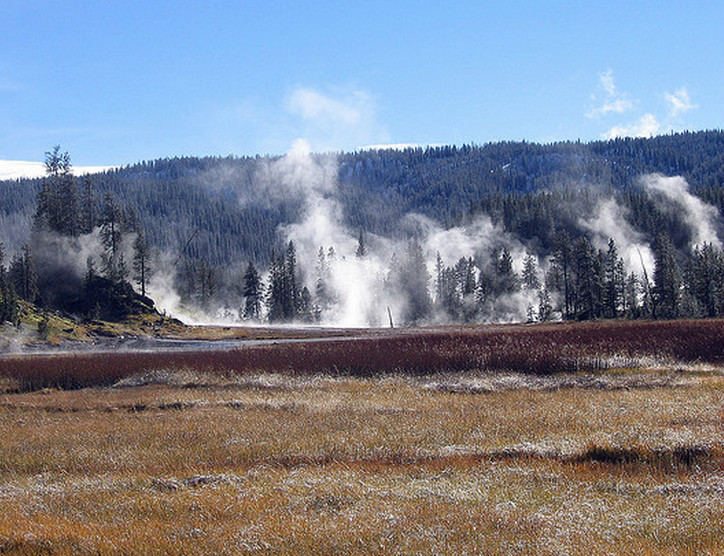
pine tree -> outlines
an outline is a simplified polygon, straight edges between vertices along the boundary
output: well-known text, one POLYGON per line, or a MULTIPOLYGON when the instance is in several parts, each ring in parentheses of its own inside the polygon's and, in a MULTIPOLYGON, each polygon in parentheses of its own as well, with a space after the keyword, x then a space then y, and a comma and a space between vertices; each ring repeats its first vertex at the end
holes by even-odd
POLYGON ((306 286, 303 286, 299 294, 298 310, 297 317, 303 322, 310 323, 315 320, 313 308, 313 302, 311 294, 309 290, 306 286))
POLYGON ((317 301, 317 306, 316 311, 319 316, 330 307, 334 304, 334 297, 332 293, 330 283, 331 275, 331 271, 329 263, 323 247, 320 246, 318 253, 315 269, 316 274, 315 291, 315 297, 317 301))
POLYGON ((129 271, 125 259, 125 255, 121 252, 118 256, 117 260, 115 280, 117 282, 126 282, 129 275, 129 271))
POLYGON ((97 271, 96 269, 95 262, 92 256, 88 256, 86 260, 86 271, 84 279, 86 289, 91 285, 94 279, 97 275, 97 271))
POLYGON ((551 319, 552 313, 552 306, 549 291, 544 287, 539 292, 538 319, 539 322, 545 322, 551 319))
POLYGON ((720 250, 716 249, 711 243, 704 243, 693 250, 687 262, 684 283, 686 292, 692 299, 698 308, 701 316, 714 317, 722 314, 724 300, 722 298, 724 283, 724 258, 720 250))
POLYGON ((460 320, 462 311, 462 301, 458 284, 458 278, 454 268, 446 267, 441 270, 440 277, 440 300, 439 307, 447 316, 450 320, 455 321, 460 320))
POLYGON ((624 306, 624 313, 626 317, 632 319, 639 318, 641 315, 641 308, 639 298, 641 288, 639 279, 635 273, 631 272, 625 280, 623 304, 624 306))
POLYGON ((9 278, 15 290, 20 298, 33 303, 37 302, 38 292, 38 279, 32 254, 29 245, 25 244, 22 249, 22 252, 14 257, 9 270, 9 278))
POLYGON ((18 305, 17 296, 12 284, 9 279, 5 265, 4 245, 0 242, 0 323, 7 322, 16 323, 18 316, 18 305))
POLYGON ((356 255, 357 258, 363 258, 366 256, 367 252, 364 240, 364 237, 362 232, 360 232, 358 240, 358 243, 355 255, 356 255))
POLYGON ((286 317, 284 309, 284 304, 283 300, 285 293, 285 270, 284 257, 273 253, 269 269, 269 279, 267 295, 267 309, 269 321, 272 323, 284 321, 286 317))
POLYGON ((666 319, 677 318, 680 312, 681 292, 681 272, 675 257, 674 247, 667 236, 660 234, 654 243, 653 247, 655 264, 653 282, 654 318, 662 318, 666 319))
POLYGON ((146 296, 146 286, 152 274, 152 268, 150 264, 151 255, 151 251, 149 246, 145 239, 143 230, 139 227, 133 246, 134 250, 132 263, 135 281, 140 287, 142 296, 146 296))
POLYGON ((285 320, 292 320, 300 313, 301 307, 301 303, 296 253, 294 242, 290 240, 287 247, 284 263, 283 283, 284 285, 282 301, 283 312, 285 320))
POLYGON ((538 290, 541 286, 540 280, 538 276, 536 258, 533 254, 527 253, 525 258, 522 276, 523 286, 529 290, 538 290))
POLYGON ((557 235, 555 242, 555 250, 552 260, 551 285, 554 285, 555 290, 563 293, 563 315, 564 319, 570 319, 573 315, 573 296, 574 292, 573 283, 573 248, 569 234, 564 230, 557 235))
POLYGON ((455 267, 455 274, 458 284, 458 288, 463 299, 467 298, 474 294, 476 285, 476 270, 474 262, 472 258, 463 258, 459 259, 455 267))
POLYGON ((429 316, 432 306, 432 302, 428 289, 429 276, 426 265, 422 248, 418 240, 415 238, 409 242, 404 263, 401 267, 400 285, 407 298, 407 307, 406 320, 411 323, 417 323, 429 316))
POLYGON ((607 250, 604 261, 604 288, 603 292, 604 314, 607 318, 617 318, 623 310, 624 302, 624 293, 626 276, 623 261, 619 256, 615 241, 612 237, 609 241, 607 250))
POLYGON ((261 316, 261 306, 263 286, 258 271, 251 261, 247 267, 244 277, 244 283, 243 294, 245 299, 243 314, 245 319, 259 320, 261 316))
POLYGON ((496 265, 496 281, 495 294, 506 294, 513 293, 519 290, 520 286, 519 278, 513 269, 513 262, 512 255, 506 247, 503 247, 497 258, 496 265))
POLYGON ((98 203, 93 188, 93 184, 89 176, 85 176, 83 180, 80 202, 81 214, 79 221, 79 229, 81 234, 88 234, 92 232, 97 224, 98 216, 98 203))
POLYGON ((457 312, 456 321, 470 322, 475 320, 478 312, 478 306, 476 302, 477 270, 474 262, 472 258, 461 257, 456 264, 454 270, 455 305, 457 312))
POLYGON ((577 318, 583 320, 595 319, 600 316, 601 307, 602 289, 601 279, 602 265, 601 259, 596 254, 589 240, 584 236, 577 241, 574 252, 575 270, 575 306, 577 318))
POLYGON ((50 151, 45 153, 45 163, 46 175, 43 179, 41 190, 38 195, 37 205, 34 224, 36 228, 45 229, 63 236, 75 237, 81 232, 78 223, 79 205, 78 192, 72 172, 69 156, 67 152, 60 152, 60 147, 56 146, 50 151))
POLYGON ((439 250, 436 254, 436 264, 435 268, 436 274, 436 279, 435 286, 436 284, 435 295, 435 303, 438 308, 443 308, 443 291, 444 287, 443 278, 443 273, 444 267, 442 258, 439 250))
POLYGON ((100 225, 101 240, 104 248, 104 252, 101 256, 102 270, 104 277, 114 282, 118 282, 123 280, 120 265, 123 219, 123 211, 115 196, 111 193, 107 193, 104 199, 104 203, 101 216, 100 225))
POLYGON ((209 309, 216 292, 217 282, 217 278, 213 268, 209 265, 205 259, 201 259, 197 266, 197 282, 198 286, 197 297, 199 305, 202 309, 207 310, 209 309))

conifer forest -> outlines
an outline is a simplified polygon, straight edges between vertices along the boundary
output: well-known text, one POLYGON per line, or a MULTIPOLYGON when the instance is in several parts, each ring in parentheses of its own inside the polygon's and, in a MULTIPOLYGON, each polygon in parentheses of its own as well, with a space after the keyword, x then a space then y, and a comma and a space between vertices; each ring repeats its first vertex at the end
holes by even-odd
POLYGON ((20 299, 82 319, 116 319, 153 305, 180 317, 204 322, 299 323, 351 326, 381 326, 438 323, 540 322, 549 320, 662 319, 724 316, 724 264, 722 222, 724 207, 724 131, 672 133, 652 138, 542 144, 522 142, 317 154, 298 146, 284 156, 177 158, 146 161, 98 174, 75 176, 70 155, 57 145, 45 153, 46 177, 0 182, 0 319, 13 322, 20 299))

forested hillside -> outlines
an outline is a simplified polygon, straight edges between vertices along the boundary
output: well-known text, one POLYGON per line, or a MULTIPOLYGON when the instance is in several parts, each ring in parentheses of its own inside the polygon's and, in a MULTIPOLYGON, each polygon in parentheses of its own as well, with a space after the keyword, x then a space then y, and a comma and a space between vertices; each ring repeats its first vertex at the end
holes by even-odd
MULTIPOLYGON (((339 198, 344 210, 345 224, 352 229, 383 235, 398 235, 401 216, 413 212, 426 215, 449 227, 458 223, 472 212, 492 211, 505 218, 506 227, 520 226, 521 212, 528 213, 538 193, 545 190, 555 196, 541 196, 542 211, 549 213, 558 200, 588 187, 587 197, 612 193, 631 198, 624 203, 635 204, 639 176, 651 173, 685 177, 693 191, 722 209, 724 205, 724 132, 713 131, 667 135, 648 139, 620 139, 604 142, 539 144, 511 142, 472 146, 359 152, 337 155, 339 198)), ((166 159, 140 163, 91 177, 99 198, 112 191, 121 203, 136 207, 143 220, 150 244, 164 250, 179 250, 196 228, 198 232, 187 253, 193 257, 202 257, 212 265, 244 260, 267 264, 274 248, 283 248, 284 240, 276 233, 280 224, 295 222, 300 216, 298 199, 255 195, 255 185, 264 168, 276 159, 265 157, 212 157, 166 159)), ((26 243, 41 179, 0 182, 0 231, 9 250, 14 250, 26 243)))
MULTIPOLYGON (((355 258, 376 260, 362 270, 377 277, 377 285, 356 286, 369 299, 356 305, 359 312, 374 312, 373 325, 387 319, 379 316, 395 297, 407 300, 397 311, 400 321, 445 320, 504 320, 545 316, 547 311, 571 318, 635 315, 663 316, 661 294, 654 292, 665 259, 676 265, 676 309, 667 316, 721 312, 721 276, 715 293, 697 293, 686 288, 696 257, 706 256, 718 273, 721 255, 721 215, 724 208, 724 131, 681 133, 643 139, 543 144, 513 142, 400 150, 375 150, 350 153, 289 155, 282 157, 173 158, 142 163, 76 180, 79 198, 85 190, 99 209, 110 199, 127 209, 127 233, 142 233, 151 249, 155 266, 164 270, 184 304, 259 318, 317 320, 325 315, 342 322, 351 302, 340 277, 329 277, 333 269, 355 258), (259 311, 244 311, 250 304, 245 275, 257 273, 259 311), (286 309, 274 308, 273 283, 275 277, 287 287, 286 309), (620 260, 615 293, 603 294, 620 260), (573 283, 582 274, 599 276, 589 285, 573 283), (428 274, 413 295, 411 277, 428 274), (625 281, 629 281, 629 300, 624 300, 625 281)), ((7 253, 17 256, 28 243, 45 179, 0 182, 0 237, 7 253)))

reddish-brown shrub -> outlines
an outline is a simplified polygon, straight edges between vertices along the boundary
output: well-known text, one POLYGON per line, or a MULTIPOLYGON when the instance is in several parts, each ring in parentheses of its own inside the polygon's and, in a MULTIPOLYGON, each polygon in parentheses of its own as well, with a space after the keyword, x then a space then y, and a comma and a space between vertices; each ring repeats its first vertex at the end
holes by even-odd
POLYGON ((6 356, 0 360, 0 375, 16 379, 23 389, 54 387, 71 389, 92 386, 108 386, 132 375, 160 369, 190 369, 201 372, 228 374, 268 372, 302 375, 322 373, 340 375, 371 376, 394 373, 417 375, 478 370, 509 370, 527 373, 546 374, 606 368, 606 359, 614 356, 628 358, 648 357, 663 360, 717 362, 724 361, 724 321, 718 320, 659 322, 618 322, 501 326, 410 332, 359 339, 333 339, 249 346, 236 349, 209 349, 193 351, 116 352, 6 356))

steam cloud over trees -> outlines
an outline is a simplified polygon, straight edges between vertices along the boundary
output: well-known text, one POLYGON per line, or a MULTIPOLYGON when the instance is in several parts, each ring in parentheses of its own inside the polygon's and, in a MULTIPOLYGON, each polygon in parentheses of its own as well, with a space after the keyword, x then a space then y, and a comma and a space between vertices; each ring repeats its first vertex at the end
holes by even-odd
POLYGON ((124 316, 147 294, 162 308, 189 320, 377 326, 456 322, 540 321, 561 319, 713 317, 724 315, 724 258, 722 251, 724 132, 700 132, 641 139, 543 145, 520 143, 330 154, 311 153, 301 141, 284 157, 157 160, 76 180, 68 156, 57 147, 46 155, 46 178, 2 183, 0 228, 6 249, 0 260, 0 302, 3 320, 13 320, 16 297, 84 318, 124 316))

